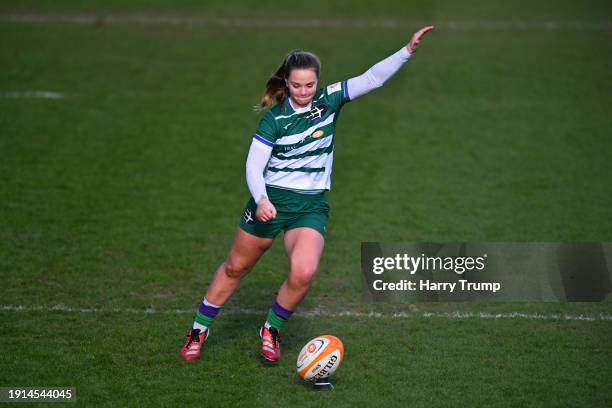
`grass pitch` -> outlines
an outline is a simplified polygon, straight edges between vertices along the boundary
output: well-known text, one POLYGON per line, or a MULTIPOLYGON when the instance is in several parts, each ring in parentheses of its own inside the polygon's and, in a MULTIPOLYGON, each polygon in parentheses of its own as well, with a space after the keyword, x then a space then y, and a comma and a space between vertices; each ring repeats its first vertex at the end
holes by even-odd
POLYGON ((293 13, 269 3, 185 2, 8 2, 0 5, 0 266, 2 277, 0 386, 76 386, 80 405, 172 406, 187 403, 221 406, 317 405, 458 406, 607 406, 611 400, 612 356, 610 320, 424 317, 423 313, 455 311, 601 317, 612 314, 610 304, 447 304, 409 305, 363 304, 359 260, 360 241, 559 241, 612 239, 611 92, 610 6, 605 2, 461 2, 382 2, 375 10, 363 1, 346 8, 315 2, 293 13), (203 361, 185 365, 177 354, 199 297, 227 251, 248 193, 244 179, 244 160, 258 117, 252 112, 268 77, 287 51, 299 47, 317 52, 323 62, 323 85, 357 75, 405 44, 420 22, 438 24, 438 30, 424 39, 418 53, 383 89, 345 106, 338 126, 328 239, 319 274, 300 310, 354 313, 344 317, 293 318, 283 333, 285 359, 276 368, 263 367, 258 357, 257 329, 286 273, 286 261, 278 242, 245 280, 215 324, 203 361), (318 395, 295 381, 293 369, 297 352, 308 339, 329 331, 345 342, 346 358, 335 379, 336 391, 318 395), (193 24, 118 22, 76 23, 65 16, 192 16, 193 24), (35 90, 62 93, 62 99, 32 98, 35 90), (302 16, 312 22, 294 29, 283 23, 302 16), (409 317, 390 318, 391 312, 414 311, 409 317), (365 317, 368 312, 381 312, 384 317, 365 317), (225 24, 223 18, 242 18, 225 24))

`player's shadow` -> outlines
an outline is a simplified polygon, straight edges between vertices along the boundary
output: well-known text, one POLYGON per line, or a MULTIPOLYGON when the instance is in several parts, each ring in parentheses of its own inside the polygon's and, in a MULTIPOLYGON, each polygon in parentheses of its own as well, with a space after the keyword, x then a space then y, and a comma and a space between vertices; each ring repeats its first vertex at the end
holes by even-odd
MULTIPOLYGON (((262 367, 268 368, 277 367, 280 363, 267 361, 261 354, 261 340, 259 336, 259 331, 265 317, 263 313, 261 317, 249 314, 233 314, 224 316, 223 320, 219 319, 214 328, 215 336, 211 336, 208 345, 210 347, 231 347, 240 350, 247 350, 246 356, 260 363, 262 367)), ((290 322, 290 328, 286 328, 281 331, 281 341, 282 359, 288 358, 293 360, 297 355, 300 349, 300 340, 305 344, 310 338, 305 338, 300 333, 308 332, 304 325, 308 325, 308 322, 303 319, 295 319, 290 322)))
POLYGON ((332 376, 330 381, 332 384, 332 388, 326 387, 319 387, 315 386, 313 381, 306 381, 302 379, 296 374, 294 377, 294 384, 299 386, 308 391, 313 391, 326 392, 331 391, 342 384, 341 378, 339 378, 332 376))

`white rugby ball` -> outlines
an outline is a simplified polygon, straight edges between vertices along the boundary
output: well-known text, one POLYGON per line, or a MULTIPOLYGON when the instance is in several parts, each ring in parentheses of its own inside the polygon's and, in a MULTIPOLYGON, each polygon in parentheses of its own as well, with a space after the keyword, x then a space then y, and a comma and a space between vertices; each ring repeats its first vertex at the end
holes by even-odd
POLYGON ((344 351, 343 343, 336 337, 331 335, 322 335, 311 340, 303 347, 298 356, 296 369, 299 376, 305 380, 315 380, 319 378, 325 378, 330 376, 335 372, 342 362, 344 351))

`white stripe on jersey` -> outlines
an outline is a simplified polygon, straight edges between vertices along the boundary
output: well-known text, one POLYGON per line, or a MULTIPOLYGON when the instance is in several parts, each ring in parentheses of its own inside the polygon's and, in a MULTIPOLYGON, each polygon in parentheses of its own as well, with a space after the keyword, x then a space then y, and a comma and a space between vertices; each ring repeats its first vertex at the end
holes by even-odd
POLYGON ((291 169, 312 168, 323 167, 327 165, 328 155, 331 153, 325 153, 320 155, 314 156, 309 156, 301 158, 295 159, 280 160, 274 157, 271 158, 267 167, 271 167, 281 169, 291 169))
POLYGON ((266 184, 268 185, 295 190, 305 190, 309 191, 316 190, 329 190, 331 186, 331 182, 330 178, 333 162, 333 152, 326 156, 327 162, 325 165, 325 171, 320 173, 288 172, 266 172, 265 179, 266 184))
POLYGON ((292 135, 284 136, 276 140, 275 143, 277 145, 289 145, 294 144, 299 142, 309 135, 313 133, 317 128, 322 127, 333 122, 335 115, 334 111, 328 118, 323 121, 312 126, 306 130, 300 133, 292 135))
POLYGON ((297 111, 289 115, 283 115, 274 117, 275 120, 283 119, 285 118, 289 118, 297 114, 303 113, 303 111, 299 111, 298 113, 297 111))
POLYGON ((292 150, 288 152, 281 153, 285 158, 289 158, 296 155, 301 154, 305 152, 327 147, 332 143, 333 139, 333 134, 331 134, 319 139, 316 139, 312 142, 298 148, 292 150))

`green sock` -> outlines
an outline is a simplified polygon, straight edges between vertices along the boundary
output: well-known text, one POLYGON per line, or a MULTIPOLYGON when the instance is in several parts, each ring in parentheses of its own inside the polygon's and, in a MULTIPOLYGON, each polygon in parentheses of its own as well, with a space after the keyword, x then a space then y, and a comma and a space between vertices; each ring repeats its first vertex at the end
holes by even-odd
POLYGON ((210 328, 214 321, 214 317, 210 317, 203 314, 198 311, 197 311, 195 319, 195 322, 207 327, 210 328))
POLYGON ((272 308, 270 308, 268 313, 267 316, 267 321, 270 325, 270 326, 275 328, 279 330, 283 327, 286 321, 280 317, 275 313, 274 312, 272 308))
POLYGON ((213 323, 215 318, 219 312, 221 307, 220 305, 216 305, 211 303, 204 297, 200 303, 198 308, 193 326, 194 329, 202 329, 201 325, 209 328, 213 323))

